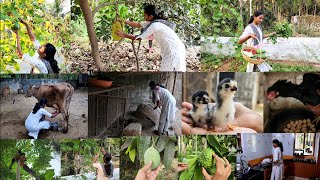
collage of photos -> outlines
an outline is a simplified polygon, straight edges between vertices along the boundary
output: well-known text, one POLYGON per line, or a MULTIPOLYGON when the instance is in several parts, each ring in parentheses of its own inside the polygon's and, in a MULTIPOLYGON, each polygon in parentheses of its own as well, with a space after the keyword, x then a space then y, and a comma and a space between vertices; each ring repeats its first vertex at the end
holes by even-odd
POLYGON ((223 0, 147 0, 143 1, 131 0, 0 0, 0 170, 0 180, 223 180, 320 180, 320 0, 315 0, 223 0))

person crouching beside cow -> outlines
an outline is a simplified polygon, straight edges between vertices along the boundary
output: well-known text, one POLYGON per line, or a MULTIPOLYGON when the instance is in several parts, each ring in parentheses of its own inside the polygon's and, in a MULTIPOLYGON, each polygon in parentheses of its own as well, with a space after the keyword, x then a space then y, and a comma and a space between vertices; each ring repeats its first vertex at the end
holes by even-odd
POLYGON ((33 138, 36 139, 38 138, 39 131, 42 129, 49 129, 50 127, 50 122, 45 120, 45 116, 52 118, 56 117, 59 113, 59 112, 50 113, 44 109, 46 105, 47 101, 45 98, 43 98, 37 103, 36 103, 32 111, 27 118, 25 122, 25 126, 29 133, 28 132, 28 136, 33 138))

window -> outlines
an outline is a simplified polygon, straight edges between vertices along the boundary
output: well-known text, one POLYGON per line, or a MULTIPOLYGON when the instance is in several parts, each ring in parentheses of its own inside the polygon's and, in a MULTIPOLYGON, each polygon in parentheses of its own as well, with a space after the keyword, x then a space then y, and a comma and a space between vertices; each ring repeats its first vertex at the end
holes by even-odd
POLYGON ((294 154, 295 156, 310 155, 314 155, 315 134, 313 133, 296 133, 295 136, 294 150, 294 154))

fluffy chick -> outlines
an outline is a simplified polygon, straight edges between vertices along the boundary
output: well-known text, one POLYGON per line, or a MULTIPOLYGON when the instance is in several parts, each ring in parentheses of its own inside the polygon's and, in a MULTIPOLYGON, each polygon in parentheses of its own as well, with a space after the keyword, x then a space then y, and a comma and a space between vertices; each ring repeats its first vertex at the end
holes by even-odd
POLYGON ((195 92, 192 96, 192 100, 193 108, 189 111, 188 116, 191 120, 194 127, 204 127, 206 124, 208 128, 212 128, 213 126, 212 124, 213 112, 209 107, 209 94, 205 91, 200 90, 200 91, 195 92))

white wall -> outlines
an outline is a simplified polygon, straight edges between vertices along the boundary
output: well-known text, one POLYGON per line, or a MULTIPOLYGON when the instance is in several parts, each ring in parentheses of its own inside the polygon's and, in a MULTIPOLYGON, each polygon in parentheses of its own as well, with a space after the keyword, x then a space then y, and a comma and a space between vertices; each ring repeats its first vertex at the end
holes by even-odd
MULTIPOLYGON (((320 62, 320 38, 298 37, 293 37, 288 39, 282 38, 278 38, 278 42, 275 44, 270 43, 265 39, 263 43, 263 48, 268 53, 266 54, 270 59, 279 60, 292 60, 297 61, 316 62, 320 62)), ((219 37, 216 41, 224 45, 222 49, 218 48, 218 43, 203 43, 201 51, 210 52, 214 54, 218 54, 231 55, 235 53, 234 47, 230 41, 231 37, 219 37)))
POLYGON ((247 161, 259 158, 272 154, 272 134, 270 133, 266 133, 250 134, 246 133, 248 134, 241 134, 242 144, 243 153, 238 155, 237 156, 238 160, 237 158, 238 163, 240 160, 240 156, 244 155, 245 157, 246 158, 243 157, 244 160, 247 161))
POLYGON ((278 139, 279 141, 283 143, 284 152, 283 153, 284 156, 291 156, 293 155, 294 145, 294 133, 272 133, 272 140, 274 139, 278 139))

